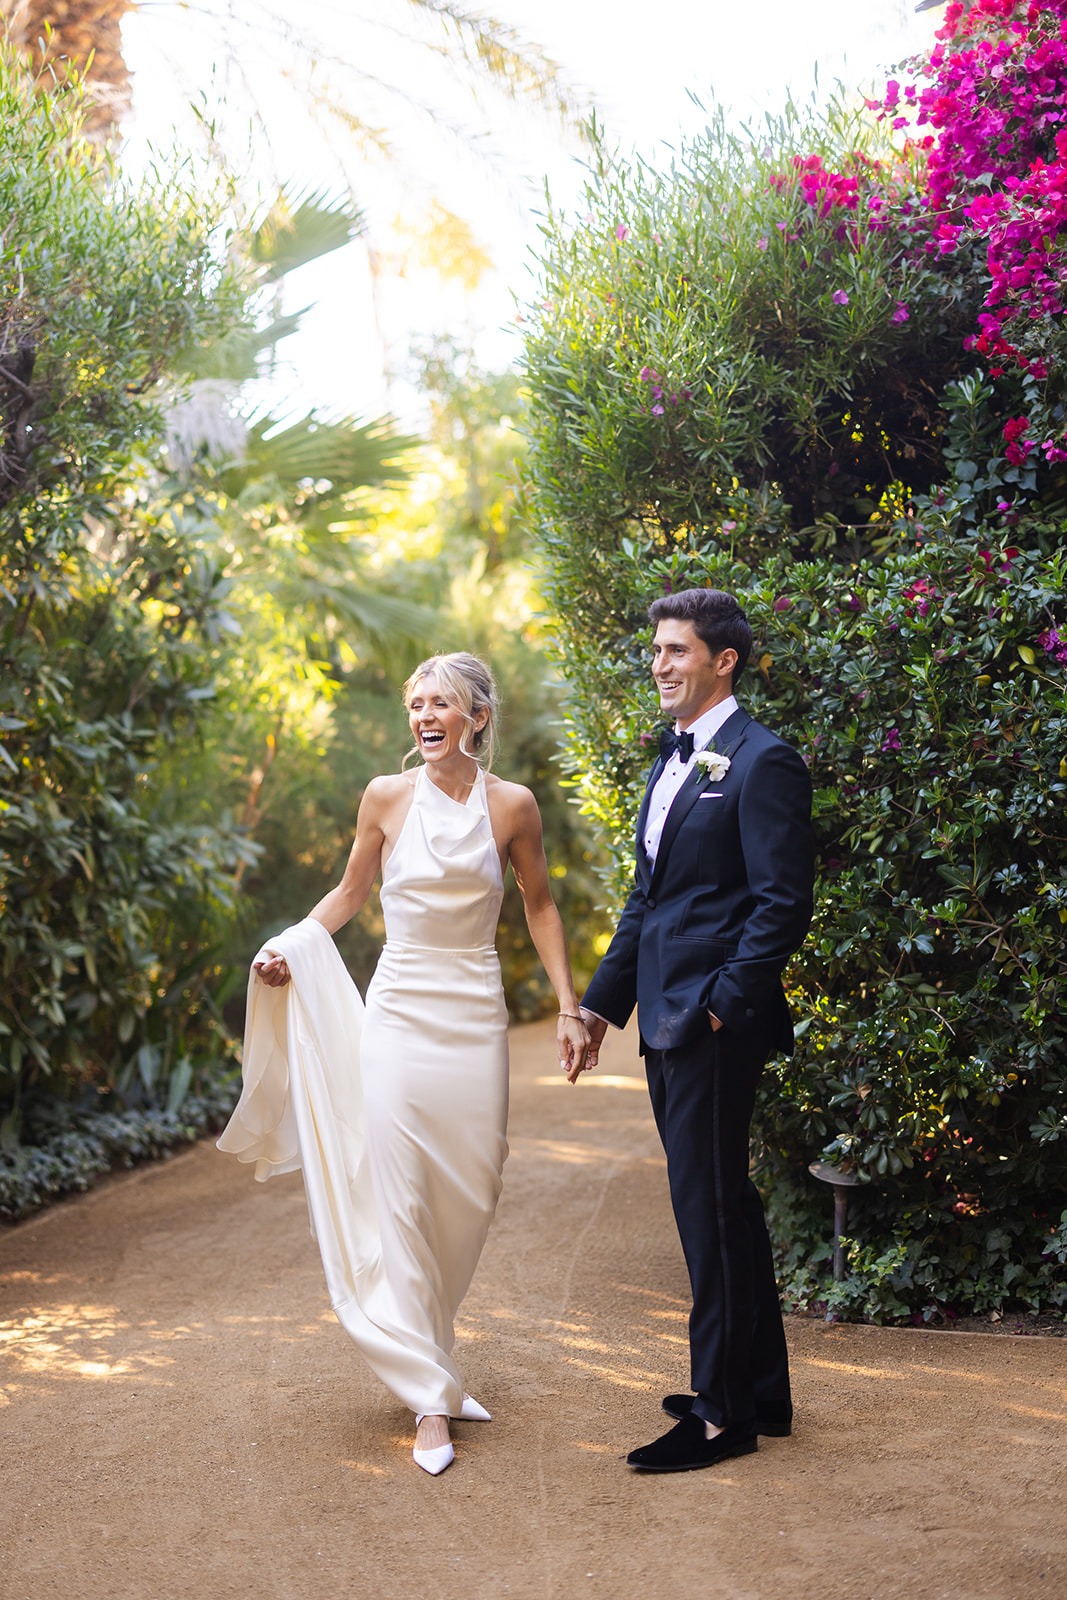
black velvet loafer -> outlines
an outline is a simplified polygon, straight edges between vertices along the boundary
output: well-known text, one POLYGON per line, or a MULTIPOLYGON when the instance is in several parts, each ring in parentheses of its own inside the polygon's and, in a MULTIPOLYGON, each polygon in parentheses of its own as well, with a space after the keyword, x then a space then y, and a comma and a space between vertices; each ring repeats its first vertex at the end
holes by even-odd
MULTIPOLYGON (((773 1411, 769 1407, 756 1413, 755 1430, 757 1434, 767 1437, 787 1437, 791 1435, 792 1409, 782 1406, 773 1411)), ((663 1398, 662 1409, 670 1416, 678 1420, 690 1414, 694 1396, 689 1394, 670 1394, 663 1398)))
POLYGON ((690 1414, 681 1419, 671 1430, 650 1444, 634 1450, 627 1457, 627 1463, 639 1471, 658 1472, 680 1472, 714 1466, 727 1459, 755 1452, 759 1445, 752 1425, 731 1425, 713 1439, 707 1439, 703 1420, 690 1414))

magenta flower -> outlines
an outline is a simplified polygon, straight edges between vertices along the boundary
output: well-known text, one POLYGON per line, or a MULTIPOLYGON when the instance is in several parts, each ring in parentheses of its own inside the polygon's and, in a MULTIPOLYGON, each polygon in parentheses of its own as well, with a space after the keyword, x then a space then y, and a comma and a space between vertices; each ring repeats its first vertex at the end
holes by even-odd
POLYGON ((790 608, 793 603, 790 597, 784 596, 779 596, 774 602, 772 608, 774 612, 782 612, 790 608))
POLYGON ((768 249, 769 243, 768 237, 764 236, 757 241, 757 249, 764 253, 768 249))
POLYGON ((652 415, 661 416, 665 414, 665 409, 663 405, 658 403, 652 406, 651 411, 652 415))
POLYGON ((845 306, 849 304, 849 296, 846 290, 841 289, 834 292, 831 297, 834 304, 845 306))
POLYGON ((1003 436, 1005 440, 1005 457, 1010 464, 1021 466, 1026 462, 1035 445, 1035 439, 1024 437, 1030 425, 1026 416, 1008 419, 1003 428, 1003 436))
POLYGON ((891 317, 892 324, 903 324, 909 320, 910 313, 909 306, 904 302, 898 301, 891 317))
POLYGON ((887 733, 882 743, 881 748, 883 752, 887 752, 898 751, 902 748, 899 730, 894 726, 887 733))
POLYGON ((615 230, 615 237, 620 241, 625 241, 630 235, 630 229, 625 225, 620 223, 615 230))
POLYGON ((1060 664, 1067 665, 1067 636, 1061 635, 1057 629, 1051 628, 1039 634, 1037 642, 1043 650, 1060 664))

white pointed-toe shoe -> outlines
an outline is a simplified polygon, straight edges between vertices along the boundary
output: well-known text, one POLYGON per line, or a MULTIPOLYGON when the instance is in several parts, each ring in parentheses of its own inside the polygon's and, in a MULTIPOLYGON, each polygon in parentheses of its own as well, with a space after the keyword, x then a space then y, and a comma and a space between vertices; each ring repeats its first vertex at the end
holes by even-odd
MULTIPOLYGON (((468 1394, 464 1393, 458 1417, 462 1420, 487 1421, 492 1420, 491 1414, 468 1394)), ((420 1424, 423 1419, 424 1413, 417 1413, 415 1417, 416 1427, 420 1424)))
POLYGON ((436 1476, 443 1472, 455 1460, 454 1444, 450 1441, 441 1446, 427 1449, 412 1448, 413 1461, 428 1474, 436 1476))

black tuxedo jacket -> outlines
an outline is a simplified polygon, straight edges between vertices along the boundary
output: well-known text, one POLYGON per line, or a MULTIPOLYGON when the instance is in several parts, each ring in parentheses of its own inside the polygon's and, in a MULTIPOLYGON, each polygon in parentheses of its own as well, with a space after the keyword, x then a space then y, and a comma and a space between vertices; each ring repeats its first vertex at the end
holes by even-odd
POLYGON ((674 1049, 707 1031, 709 1010, 735 1035, 769 1033, 771 1050, 792 1051, 793 1031, 781 981, 783 966, 802 942, 812 915, 813 863, 810 778, 798 753, 739 708, 715 735, 713 747, 731 760, 725 778, 715 782, 695 763, 669 809, 654 868, 645 852, 643 840, 651 790, 663 767, 659 759, 652 768, 638 820, 634 885, 611 943, 584 996, 583 1005, 621 1028, 637 1005, 642 1048, 674 1049))

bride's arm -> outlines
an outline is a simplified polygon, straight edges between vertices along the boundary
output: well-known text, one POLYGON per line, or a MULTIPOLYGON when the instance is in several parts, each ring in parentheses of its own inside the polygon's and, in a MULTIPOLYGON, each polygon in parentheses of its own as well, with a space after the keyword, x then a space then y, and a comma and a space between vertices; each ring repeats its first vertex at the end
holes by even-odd
MULTIPOLYGON (((385 835, 384 824, 392 796, 387 779, 377 778, 368 784, 359 808, 356 834, 341 881, 313 907, 308 916, 321 924, 333 935, 361 909, 379 872, 385 835)), ((265 961, 254 963, 254 969, 262 980, 272 988, 288 984, 291 975, 284 957, 276 952, 265 961)))
POLYGON ((509 857, 523 901, 526 919, 535 948, 556 994, 559 1010, 557 1034, 561 1064, 573 1084, 583 1069, 589 1046, 589 1034, 579 1014, 562 920, 552 895, 544 850, 541 817, 533 794, 516 785, 510 807, 509 857))
POLYGON ((385 822, 391 796, 389 779, 376 778, 368 784, 358 811, 356 834, 342 878, 312 909, 308 915, 319 922, 333 935, 362 908, 379 873, 385 836, 385 822))

